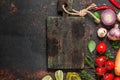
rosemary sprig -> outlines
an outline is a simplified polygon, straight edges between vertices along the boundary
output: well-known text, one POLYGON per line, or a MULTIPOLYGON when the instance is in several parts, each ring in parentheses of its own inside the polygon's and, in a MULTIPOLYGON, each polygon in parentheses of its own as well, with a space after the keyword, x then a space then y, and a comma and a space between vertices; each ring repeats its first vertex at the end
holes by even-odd
POLYGON ((94 77, 85 70, 83 70, 80 72, 80 76, 85 79, 90 80, 96 80, 94 77))

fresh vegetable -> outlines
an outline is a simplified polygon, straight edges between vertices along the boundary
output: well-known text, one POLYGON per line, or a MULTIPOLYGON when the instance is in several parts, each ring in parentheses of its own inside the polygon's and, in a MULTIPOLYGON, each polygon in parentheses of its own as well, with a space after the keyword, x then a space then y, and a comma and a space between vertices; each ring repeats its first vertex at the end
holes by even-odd
POLYGON ((114 61, 110 60, 108 60, 105 62, 105 66, 106 70, 110 70, 114 69, 115 63, 114 65, 114 61))
POLYGON ((92 13, 98 18, 100 19, 100 14, 97 12, 92 13))
POLYGON ((113 28, 109 31, 107 35, 109 39, 113 41, 120 40, 120 29, 117 27, 120 25, 116 24, 115 24, 114 28, 113 28))
POLYGON ((106 48, 107 48, 106 44, 103 42, 99 42, 96 47, 96 51, 101 54, 106 52, 106 48))
POLYGON ((115 60, 115 65, 114 70, 116 75, 119 76, 120 76, 120 47, 117 52, 117 54, 115 60))
POLYGON ((87 73, 89 72, 85 70, 81 70, 80 74, 81 76, 82 77, 87 80, 96 80, 95 77, 94 78, 91 74, 87 73))
POLYGON ((66 79, 67 80, 81 80, 81 79, 78 73, 74 72, 67 72, 66 79))
POLYGON ((88 46, 87 44, 89 52, 91 53, 95 50, 96 46, 96 44, 94 40, 90 40, 88 43, 88 46))
POLYGON ((103 80, 113 80, 114 79, 114 75, 112 73, 108 73, 103 76, 103 80))
POLYGON ((113 7, 109 6, 100 6, 95 8, 94 7, 94 11, 102 10, 109 9, 113 10, 115 13, 116 11, 113 7))
POLYGON ((99 67, 100 67, 104 66, 107 59, 107 57, 105 56, 100 56, 96 58, 95 61, 96 65, 99 67))
POLYGON ((120 77, 114 77, 114 80, 120 80, 120 77))
POLYGON ((63 71, 62 70, 58 70, 55 72, 55 76, 56 80, 63 80, 63 71))
POLYGON ((110 0, 110 1, 115 7, 120 8, 120 4, 115 0, 110 0))
POLYGON ((101 14, 101 21, 102 21, 104 25, 109 26, 113 25, 114 23, 115 25, 116 19, 116 15, 114 11, 110 9, 108 9, 104 10, 101 14))
POLYGON ((41 79, 43 80, 53 80, 53 79, 50 75, 46 75, 46 76, 41 79))
POLYGON ((106 74, 106 68, 104 67, 97 67, 96 70, 96 72, 98 76, 102 76, 106 74))
POLYGON ((101 28, 98 29, 97 32, 98 37, 102 38, 106 36, 107 32, 107 30, 106 29, 101 27, 101 28))
POLYGON ((120 11, 117 15, 117 19, 120 23, 120 11))

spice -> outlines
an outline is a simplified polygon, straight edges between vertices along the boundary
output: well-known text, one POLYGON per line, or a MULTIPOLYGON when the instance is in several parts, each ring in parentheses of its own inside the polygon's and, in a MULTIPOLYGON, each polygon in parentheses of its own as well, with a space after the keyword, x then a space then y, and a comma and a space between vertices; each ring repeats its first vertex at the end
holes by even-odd
POLYGON ((120 4, 115 0, 110 0, 110 1, 115 7, 120 8, 120 4))
POLYGON ((117 15, 117 19, 120 23, 120 11, 117 15))
POLYGON ((83 70, 80 72, 81 77, 87 80, 96 80, 92 75, 87 72, 89 71, 83 70))
POLYGON ((110 9, 114 11, 115 13, 116 11, 113 7, 109 6, 100 6, 95 8, 94 7, 94 11, 105 10, 106 9, 110 9))
POLYGON ((113 41, 120 40, 120 32, 119 25, 117 24, 115 24, 114 28, 113 28, 109 31, 107 35, 109 37, 107 38, 113 41))

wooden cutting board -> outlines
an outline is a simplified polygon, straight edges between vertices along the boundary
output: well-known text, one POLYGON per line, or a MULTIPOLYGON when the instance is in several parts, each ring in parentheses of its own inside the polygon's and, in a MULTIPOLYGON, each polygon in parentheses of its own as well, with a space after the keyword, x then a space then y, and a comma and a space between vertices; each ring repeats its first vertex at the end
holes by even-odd
POLYGON ((47 22, 47 60, 48 64, 47 64, 49 69, 80 69, 84 68, 84 56, 86 49, 86 43, 85 34, 86 28, 85 21, 84 17, 48 17, 47 22))

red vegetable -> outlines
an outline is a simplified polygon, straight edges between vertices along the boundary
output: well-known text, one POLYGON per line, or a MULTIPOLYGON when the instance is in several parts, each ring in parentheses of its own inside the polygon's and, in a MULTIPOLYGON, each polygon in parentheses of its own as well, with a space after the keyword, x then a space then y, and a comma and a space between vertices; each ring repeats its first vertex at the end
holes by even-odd
POLYGON ((101 20, 103 24, 107 26, 111 26, 114 25, 117 19, 117 15, 116 14, 113 10, 109 9, 104 10, 101 14, 101 20))
POLYGON ((113 80, 114 79, 114 75, 111 73, 107 73, 109 74, 106 74, 103 76, 103 80, 113 80))
POLYGON ((120 80, 120 77, 115 77, 114 80, 120 80))
POLYGON ((120 8, 120 4, 115 0, 110 0, 110 1, 115 7, 120 8))
POLYGON ((96 51, 99 53, 105 53, 106 51, 107 46, 106 45, 104 42, 99 42, 96 48, 96 51))
POLYGON ((98 76, 102 76, 106 74, 106 70, 105 67, 97 67, 96 70, 96 72, 98 76))
POLYGON ((115 13, 116 11, 113 7, 109 6, 100 6, 93 9, 96 11, 101 10, 110 9, 114 11, 115 13))
POLYGON ((99 67, 100 67, 104 66, 107 58, 106 56, 99 56, 101 57, 97 57, 95 60, 96 65, 99 67))
POLYGON ((113 61, 111 60, 107 60, 105 63, 106 70, 112 70, 113 69, 115 65, 113 61))

